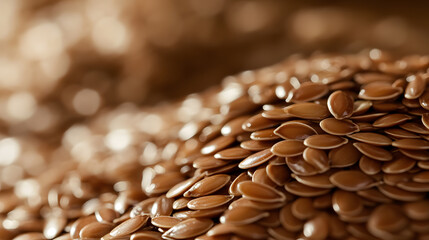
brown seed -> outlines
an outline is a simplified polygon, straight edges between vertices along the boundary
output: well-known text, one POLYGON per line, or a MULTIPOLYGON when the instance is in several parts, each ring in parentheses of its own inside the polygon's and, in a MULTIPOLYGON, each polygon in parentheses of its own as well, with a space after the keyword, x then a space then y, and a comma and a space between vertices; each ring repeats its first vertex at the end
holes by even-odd
POLYGON ((418 139, 399 139, 401 140, 397 140, 392 143, 392 146, 404 149, 415 150, 425 150, 429 149, 429 142, 424 140, 418 139))
POLYGON ((82 228, 87 225, 93 222, 96 222, 97 220, 95 216, 93 215, 89 216, 80 218, 74 222, 71 226, 70 230, 70 234, 71 238, 76 239, 74 238, 79 238, 79 234, 82 228))
POLYGON ((297 175, 304 176, 309 176, 314 175, 318 173, 318 169, 312 165, 306 162, 302 156, 298 156, 296 157, 290 157, 286 158, 286 161, 287 165, 292 172, 297 175))
POLYGON ((388 151, 380 147, 379 147, 364 143, 359 143, 357 142, 352 144, 363 154, 367 156, 376 160, 383 161, 388 161, 392 159, 393 158, 392 154, 388 151))
POLYGON ((398 207, 389 204, 385 204, 379 206, 375 208, 371 215, 367 224, 369 231, 373 234, 378 237, 383 237, 378 233, 383 231, 390 232, 396 232, 406 227, 408 223, 408 220, 403 214, 398 207))
POLYGON ((206 196, 194 199, 188 202, 187 205, 189 209, 196 210, 208 209, 216 207, 223 205, 227 203, 233 199, 233 196, 229 195, 209 195, 211 196, 206 196))
POLYGON ((97 220, 98 221, 102 223, 112 223, 114 219, 115 219, 120 216, 119 215, 116 211, 111 208, 106 207, 100 209, 95 212, 95 216, 97 220))
POLYGON ((183 196, 188 197, 198 197, 207 195, 212 193, 220 189, 227 184, 230 180, 230 176, 229 175, 221 174, 217 174, 219 175, 215 175, 208 177, 207 177, 197 182, 188 190, 183 194, 183 196))
POLYGON ((349 192, 341 190, 336 190, 338 191, 335 191, 332 197, 332 207, 334 211, 341 215, 345 215, 354 216, 362 212, 364 208, 363 202, 360 197, 356 194, 352 192, 349 192))
POLYGON ((405 98, 410 99, 416 99, 420 97, 423 93, 425 91, 426 85, 426 80, 424 79, 419 75, 413 75, 408 77, 407 78, 408 83, 409 82, 405 90, 405 95, 404 93, 405 98))
POLYGON ((268 239, 268 234, 266 228, 263 227, 257 224, 240 225, 224 224, 217 224, 211 229, 207 232, 208 237, 209 236, 216 236, 230 234, 238 235, 244 238, 245 239, 268 239))
POLYGON ((131 234, 139 229, 146 224, 149 218, 149 216, 145 215, 141 215, 133 218, 131 218, 122 223, 113 229, 110 233, 111 236, 116 237, 120 237, 125 236, 131 234))
POLYGON ((328 86, 325 84, 310 82, 303 82, 297 89, 293 89, 291 92, 292 96, 292 102, 306 102, 315 100, 320 98, 327 94, 329 90, 328 86))
POLYGON ((394 174, 406 172, 413 168, 415 165, 416 161, 412 159, 401 154, 396 154, 394 160, 384 163, 382 167, 383 172, 391 174, 394 174))
POLYGON ((429 91, 427 90, 419 97, 419 101, 421 106, 422 107, 427 110, 429 110, 429 91))
POLYGON ((328 156, 331 162, 331 167, 336 168, 341 168, 350 166, 357 162, 360 158, 362 154, 354 147, 352 142, 348 142, 348 143, 337 148, 330 150, 328 156))
POLYGON ((112 224, 106 223, 95 222, 91 223, 82 228, 79 235, 81 239, 94 238, 100 238, 107 234, 112 230, 114 226, 112 224))
POLYGON ((183 209, 187 207, 187 203, 191 200, 191 198, 187 198, 183 197, 178 199, 173 202, 173 208, 174 210, 178 210, 183 209))
POLYGON ((270 148, 278 141, 262 141, 248 140, 250 141, 245 141, 240 144, 240 147, 247 150, 254 151, 259 151, 267 149, 265 148, 270 148))
POLYGON ((291 211, 293 215, 297 218, 302 220, 306 220, 311 218, 315 215, 317 211, 316 210, 313 206, 313 201, 309 198, 299 198, 293 202, 291 206, 291 211))
POLYGON ((311 148, 306 148, 303 153, 303 157, 305 161, 314 167, 319 170, 319 173, 327 171, 329 168, 329 159, 326 153, 322 150, 311 148))
POLYGON ((285 205, 280 211, 280 212, 279 216, 281 225, 287 230, 292 232, 296 232, 302 230, 304 223, 304 222, 293 215, 292 208, 292 204, 287 204, 289 205, 285 205))
POLYGON ((282 202, 286 199, 285 198, 284 194, 266 185, 249 181, 245 181, 238 184, 238 190, 242 193, 243 197, 251 200, 263 202, 282 202))
POLYGON ((198 158, 193 162, 192 166, 195 168, 205 170, 221 167, 226 165, 230 162, 218 159, 212 156, 203 156, 198 158))
POLYGON ((404 190, 397 187, 391 186, 384 184, 378 186, 379 191, 388 197, 395 200, 401 201, 405 201, 409 202, 416 201, 423 199, 425 195, 424 193, 414 192, 404 190))
POLYGON ((335 83, 329 85, 329 90, 331 91, 342 90, 346 90, 354 88, 356 86, 355 82, 346 80, 344 81, 342 81, 335 83))
POLYGON ((251 179, 247 174, 246 172, 243 172, 235 178, 233 182, 231 184, 228 191, 229 194, 235 196, 241 196, 241 194, 239 190, 238 189, 238 185, 240 182, 247 181, 251 180, 251 179))
POLYGON ((279 218, 279 210, 277 209, 267 212, 269 213, 269 216, 264 218, 257 222, 261 225, 261 226, 273 228, 273 227, 277 227, 281 226, 281 224, 279 218))
POLYGON ((162 174, 158 174, 151 180, 150 184, 148 184, 147 188, 143 189, 147 194, 158 194, 163 193, 168 191, 174 186, 184 180, 184 178, 180 172, 169 172, 162 174))
POLYGON ((373 127, 371 123, 365 122, 358 122, 357 121, 356 126, 357 124, 360 130, 360 132, 369 131, 375 131, 378 129, 374 127, 373 127))
POLYGON ((277 186, 268 176, 267 171, 266 173, 266 168, 265 166, 261 166, 253 172, 252 177, 252 181, 254 182, 263 184, 274 188, 277 186))
POLYGON ((374 185, 374 180, 370 177, 363 173, 363 172, 355 170, 343 170, 345 171, 340 171, 335 173, 330 177, 330 181, 336 186, 344 190, 349 191, 357 191, 369 188, 374 185))
POLYGON ((291 116, 285 112, 283 108, 274 108, 276 109, 272 109, 264 111, 262 114, 263 117, 273 120, 286 120, 290 118, 291 118, 291 116))
POLYGON ((304 150, 306 148, 302 141, 296 140, 285 140, 279 142, 275 144, 271 147, 271 151, 274 155, 284 157, 299 156, 304 150))
POLYGON ((262 114, 258 114, 254 116, 253 116, 248 119, 242 124, 242 128, 243 130, 251 132, 260 130, 276 126, 280 122, 266 118, 263 117, 262 114))
POLYGON ((228 209, 232 209, 236 207, 246 206, 254 208, 261 210, 271 210, 279 208, 283 206, 284 204, 284 202, 269 203, 265 202, 256 201, 250 200, 246 198, 239 198, 238 200, 234 201, 229 205, 228 209))
POLYGON ((317 133, 314 128, 305 122, 299 121, 289 121, 285 123, 284 123, 277 128, 275 129, 274 133, 279 136, 285 139, 298 140, 303 140, 308 137, 317 133))
POLYGON ((331 194, 324 194, 326 195, 317 196, 317 197, 313 199, 313 206, 318 209, 324 209, 331 208, 332 204, 332 198, 331 194))
POLYGON ((381 134, 370 132, 360 132, 347 136, 349 137, 355 140, 356 140, 369 144, 379 146, 390 146, 392 142, 393 141, 389 138, 381 134))
POLYGON ((401 101, 404 106, 410 108, 419 108, 421 107, 420 103, 418 99, 411 99, 403 98, 402 101, 401 101))
POLYGON ((425 193, 429 191, 429 184, 427 183, 409 182, 401 182, 397 184, 397 187, 407 191, 414 192, 420 192, 425 193))
POLYGON ((195 237, 200 235, 208 231, 213 225, 213 221, 209 219, 203 219, 191 218, 178 223, 162 235, 163 238, 184 239, 195 237))
POLYGON ((360 223, 352 223, 347 225, 347 230, 353 237, 347 239, 350 240, 358 240, 362 239, 369 240, 376 240, 380 239, 375 237, 370 233, 369 233, 367 229, 366 224, 360 223))
POLYGON ((308 186, 296 181, 292 181, 285 184, 285 188, 288 192, 301 197, 313 197, 322 195, 327 193, 331 190, 330 189, 318 188, 316 188, 308 186))
POLYGON ((266 168, 267 174, 269 178, 279 186, 283 186, 289 179, 290 172, 288 167, 285 165, 281 165, 269 164, 266 168))
POLYGON ((193 185, 205 177, 203 176, 205 175, 201 174, 188 179, 184 181, 178 183, 171 188, 170 189, 166 194, 167 197, 170 198, 174 198, 181 195, 191 188, 193 185))
POLYGON ((397 87, 393 87, 390 83, 383 82, 377 81, 379 82, 375 82, 369 83, 361 87, 361 89, 359 93, 359 98, 367 100, 385 100, 392 99, 398 96, 402 93, 402 89, 397 87))
POLYGON ((429 129, 426 128, 422 123, 416 122, 409 122, 407 123, 401 124, 400 127, 406 130, 414 133, 423 134, 429 134, 429 129))
POLYGON ((336 91, 329 96, 327 104, 330 113, 337 119, 342 119, 351 117, 353 113, 354 108, 353 99, 347 94, 343 91, 336 91))
POLYGON ((353 114, 351 115, 356 116, 361 115, 365 113, 372 107, 373 103, 371 101, 367 101, 360 100, 353 102, 353 114))
POLYGON ((298 103, 289 106, 284 109, 286 113, 287 113, 292 116, 305 119, 314 120, 320 120, 325 118, 329 116, 330 115, 329 111, 327 107, 319 104, 313 103, 298 103))
POLYGON ((331 149, 339 147, 347 143, 349 141, 346 139, 341 137, 330 135, 325 134, 321 134, 319 135, 315 135, 311 136, 304 140, 304 145, 308 147, 319 149, 331 149))
POLYGON ((374 121, 382 116, 386 115, 388 113, 379 112, 377 113, 370 113, 362 115, 354 116, 353 115, 350 119, 357 121, 368 122, 374 121))
POLYGON ((274 130, 273 128, 271 129, 267 129, 256 131, 252 133, 251 132, 250 138, 253 140, 263 141, 270 140, 274 140, 279 139, 279 135, 278 137, 275 133, 274 135, 274 130))
POLYGON ((414 220, 429 220, 429 210, 428 212, 429 206, 429 201, 427 200, 421 200, 419 201, 407 203, 403 205, 404 213, 410 218, 414 220))
POLYGON ((374 175, 380 172, 382 167, 382 163, 381 162, 370 158, 366 156, 362 156, 359 162, 359 167, 362 171, 363 172, 368 175, 374 175))
POLYGON ((328 237, 329 231, 329 219, 328 214, 324 213, 320 213, 312 219, 305 223, 304 226, 303 232, 305 236, 306 237, 310 239, 325 239, 328 237))
POLYGON ((412 117, 408 115, 399 113, 395 113, 393 114, 389 114, 380 118, 376 120, 373 124, 374 127, 380 127, 378 128, 385 127, 390 127, 401 124, 402 123, 411 119, 412 119, 412 117))
POLYGON ((392 199, 389 198, 383 194, 376 188, 372 188, 368 189, 357 191, 357 194, 362 197, 370 200, 374 202, 383 203, 388 203, 392 202, 392 199))
POLYGON ((266 149, 259 152, 253 154, 249 156, 239 163, 239 168, 243 169, 247 169, 255 167, 260 165, 268 161, 274 157, 273 153, 269 150, 271 149, 266 149))
POLYGON ((322 120, 320 123, 320 127, 326 132, 330 134, 337 135, 346 135, 354 133, 359 131, 359 127, 356 124, 349 120, 340 120, 333 118, 329 118, 322 120))
POLYGON ((174 200, 170 198, 168 198, 164 195, 163 195, 159 197, 158 197, 154 203, 153 203, 150 214, 152 218, 158 216, 167 216, 171 214, 173 210, 173 204, 174 200))
POLYGON ((327 172, 321 174, 310 176, 301 176, 293 174, 293 177, 299 182, 305 185, 316 188, 328 188, 326 189, 332 188, 335 186, 330 182, 329 178, 332 173, 333 172, 327 172))
POLYGON ((160 216, 152 218, 151 222, 154 226, 167 229, 171 228, 180 222, 181 220, 177 218, 169 216, 160 216))
POLYGON ((227 147, 233 143, 235 142, 235 138, 230 136, 221 136, 217 138, 208 143, 201 149, 201 153, 205 155, 212 154, 217 152, 227 147))
POLYGON ((275 239, 288 240, 295 240, 296 238, 296 234, 288 231, 282 227, 276 227, 274 228, 272 227, 268 229, 268 231, 269 235, 275 239))
POLYGON ((234 160, 246 158, 247 156, 251 155, 252 152, 248 150, 244 149, 240 147, 232 147, 234 148, 229 148, 221 151, 215 154, 214 157, 218 159, 227 160, 234 160))
POLYGON ((226 206, 219 206, 221 207, 210 208, 212 209, 198 210, 193 211, 195 210, 177 212, 173 214, 173 217, 176 217, 180 219, 199 218, 212 218, 217 217, 223 213, 224 213, 227 208, 226 206))
POLYGON ((221 131, 222 135, 227 136, 235 136, 240 134, 244 132, 244 131, 241 126, 249 117, 250 116, 240 116, 230 121, 224 125, 221 129, 221 131))
POLYGON ((406 105, 405 107, 402 103, 388 102, 384 102, 380 103, 374 103, 373 105, 373 109, 378 112, 387 112, 402 111, 406 110, 406 105))
POLYGON ((429 129, 429 113, 425 113, 421 116, 421 120, 424 126, 428 129, 429 129))
POLYGON ((211 176, 216 174, 225 173, 229 173, 236 169, 236 167, 239 165, 236 163, 231 163, 231 164, 216 168, 206 170, 205 173, 206 171, 207 176, 211 176))
POLYGON ((250 224, 260 220, 261 219, 269 216, 269 213, 265 211, 259 210, 251 207, 245 206, 237 206, 225 212, 223 216, 220 218, 220 222, 224 224, 243 225, 250 224))
POLYGON ((385 129, 384 132, 389 135, 395 138, 420 138, 419 136, 415 134, 410 132, 403 129, 397 128, 392 128, 390 129, 385 129))
POLYGON ((413 150, 399 149, 400 152, 406 156, 412 158, 416 160, 419 160, 424 161, 429 160, 429 152, 426 150, 413 150))
POLYGON ((419 173, 414 174, 412 180, 416 182, 423 183, 429 183, 429 171, 420 171, 422 172, 417 172, 419 173))
POLYGON ((408 172, 403 172, 405 173, 401 173, 391 174, 387 173, 383 175, 383 179, 384 183, 392 186, 396 186, 398 183, 406 181, 410 181, 412 177, 412 174, 408 172))
POLYGON ((132 233, 130 240, 159 240, 163 239, 161 237, 162 234, 158 232, 150 231, 139 231, 133 234, 132 233))
POLYGON ((429 170, 429 162, 427 161, 418 161, 417 166, 418 164, 418 167, 422 169, 429 170))

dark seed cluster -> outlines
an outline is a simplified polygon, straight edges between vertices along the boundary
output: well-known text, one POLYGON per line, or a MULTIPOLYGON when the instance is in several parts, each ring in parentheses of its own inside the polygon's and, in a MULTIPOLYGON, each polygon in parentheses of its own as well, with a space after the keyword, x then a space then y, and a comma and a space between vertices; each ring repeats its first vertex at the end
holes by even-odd
POLYGON ((294 56, 276 65, 226 78, 221 85, 199 94, 191 95, 181 102, 149 109, 140 109, 124 106, 101 115, 86 125, 74 126, 65 133, 63 147, 54 153, 71 161, 67 166, 51 165, 41 177, 27 179, 16 186, 13 191, 0 193, 0 234, 4 239, 27 240, 52 239, 61 240, 78 239, 196 239, 200 240, 231 239, 429 239, 429 71, 429 57, 415 55, 397 58, 377 49, 350 55, 315 54, 309 57, 294 56), (24 193, 25 186, 39 189, 24 193))

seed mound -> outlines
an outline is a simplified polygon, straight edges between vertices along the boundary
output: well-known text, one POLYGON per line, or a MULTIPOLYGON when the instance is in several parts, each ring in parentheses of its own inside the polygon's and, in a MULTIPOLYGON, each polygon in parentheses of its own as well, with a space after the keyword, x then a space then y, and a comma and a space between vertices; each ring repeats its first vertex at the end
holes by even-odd
POLYGON ((376 58, 368 50, 352 55, 315 54, 308 58, 295 56, 276 65, 228 77, 219 87, 186 97, 182 102, 151 108, 123 107, 101 114, 90 121, 65 133, 62 148, 53 150, 45 156, 35 156, 23 145, 23 162, 29 159, 68 158, 69 164, 50 164, 42 175, 35 177, 27 172, 23 181, 0 192, 0 239, 29 240, 111 239, 128 240, 151 239, 370 239, 428 239, 429 209, 429 64, 427 56, 396 58, 376 49, 381 58, 376 58))

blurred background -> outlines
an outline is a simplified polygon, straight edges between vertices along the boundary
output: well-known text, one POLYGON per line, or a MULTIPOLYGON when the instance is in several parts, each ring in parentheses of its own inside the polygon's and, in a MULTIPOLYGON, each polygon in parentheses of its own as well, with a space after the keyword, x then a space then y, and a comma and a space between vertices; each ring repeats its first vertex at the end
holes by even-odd
POLYGON ((0 176, 0 189, 6 189, 25 175, 15 163, 25 167, 26 174, 35 175, 43 171, 42 164, 48 158, 43 154, 53 154, 48 149, 53 149, 60 144, 64 132, 71 126, 89 121, 98 115, 122 104, 129 103, 136 107, 147 106, 182 98, 190 93, 200 91, 220 82, 227 75, 276 63, 291 54, 308 54, 314 51, 337 52, 357 52, 366 48, 381 48, 397 54, 429 54, 429 22, 427 18, 427 4, 423 1, 406 2, 402 1, 352 1, 216 0, 205 1, 197 0, 67 0, 63 1, 45 0, 0 0, 0 176))
POLYGON ((410 3, 402 1, 341 1, 213 0, 209 1, 191 0, 176 1, 172 0, 68 0, 64 1, 42 0, 0 0, 0 131, 7 135, 23 135, 42 136, 47 141, 57 142, 55 135, 74 123, 82 121, 106 108, 130 101, 138 105, 151 105, 161 101, 177 99, 220 82, 225 76, 245 70, 272 64, 293 53, 308 53, 315 51, 355 52, 365 48, 376 47, 399 53, 429 53, 429 22, 426 18, 427 6, 423 0, 410 3))

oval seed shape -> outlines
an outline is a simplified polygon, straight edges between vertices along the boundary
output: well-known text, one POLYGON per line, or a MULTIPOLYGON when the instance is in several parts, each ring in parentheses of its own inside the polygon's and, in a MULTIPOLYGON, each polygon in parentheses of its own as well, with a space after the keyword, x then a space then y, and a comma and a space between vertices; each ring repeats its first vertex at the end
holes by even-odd
POLYGON ((419 75, 414 75, 407 77, 407 79, 408 83, 409 82, 405 90, 405 92, 404 97, 408 99, 416 99, 420 97, 423 93, 425 91, 426 85, 426 80, 424 79, 419 75))
POLYGON ((299 140, 303 140, 312 135, 317 134, 317 132, 309 125, 303 122, 299 121, 289 121, 285 123, 284 123, 277 128, 275 129, 274 133, 284 139, 299 140))
POLYGON ((258 166, 266 162, 272 158, 275 157, 269 148, 253 154, 249 156, 239 163, 239 168, 243 169, 247 169, 258 166))
POLYGON ((291 91, 292 97, 292 101, 295 102, 306 102, 315 100, 320 98, 327 94, 329 90, 328 86, 325 84, 310 82, 303 82, 298 89, 294 89, 291 91))
POLYGON ((333 135, 348 135, 359 131, 359 127, 356 124, 349 120, 340 120, 333 118, 329 118, 322 120, 320 123, 320 127, 326 132, 333 135))
POLYGON ((339 147, 347 143, 349 141, 345 138, 326 134, 321 134, 319 135, 315 135, 311 136, 304 140, 304 145, 308 147, 319 149, 331 149, 339 147))
POLYGON ((208 209, 216 207, 223 205, 227 203, 233 199, 233 196, 229 195, 209 195, 211 196, 206 196, 194 199, 193 199, 187 203, 188 208, 193 210, 197 210, 208 209))
POLYGON ((332 197, 332 207, 337 214, 353 215, 351 216, 356 215, 360 213, 364 208, 364 206, 360 197, 356 194, 355 193, 341 190, 336 190, 332 197))
POLYGON ((285 112, 291 115, 292 116, 301 118, 305 119, 316 120, 320 120, 325 118, 329 116, 330 115, 329 111, 327 107, 319 104, 313 103, 298 103, 289 106, 285 108, 285 112))
POLYGON ((384 100, 391 99, 395 97, 396 97, 402 93, 402 89, 397 87, 393 87, 390 83, 382 82, 372 82, 361 87, 361 89, 359 93, 359 98, 367 100, 384 100))
POLYGON ((425 140, 419 139, 401 139, 394 141, 392 144, 392 146, 404 149, 415 150, 425 150, 429 149, 429 142, 425 140))
POLYGON ((371 158, 381 161, 388 161, 392 159, 393 158, 392 154, 388 151, 380 147, 379 147, 364 143, 359 143, 357 142, 352 144, 363 154, 371 158))
POLYGON ((389 114, 380 118, 376 120, 373 124, 374 127, 378 127, 382 128, 386 127, 390 127, 401 124, 402 123, 411 119, 412 119, 412 117, 408 115, 399 113, 394 113, 396 114, 389 114))
POLYGON ((212 220, 208 219, 200 218, 191 218, 189 219, 188 219, 178 223, 163 234, 163 238, 186 239, 198 236, 208 231, 213 225, 214 224, 212 220))
POLYGON ((279 142, 275 144, 271 147, 271 151, 274 155, 282 157, 288 157, 297 156, 301 154, 305 149, 306 148, 302 141, 296 140, 285 140, 279 142))
POLYGON ((220 222, 224 224, 244 225, 253 223, 263 218, 268 216, 269 214, 268 212, 247 206, 237 206, 225 212, 223 216, 220 218, 220 222))
POLYGON ((113 229, 110 233, 111 236, 116 237, 122 237, 130 234, 136 231, 148 222, 149 216, 145 215, 140 215, 133 218, 131 218, 122 223, 113 229))
POLYGON ((303 157, 305 161, 314 167, 319 170, 319 173, 327 171, 329 168, 329 159, 325 151, 318 149, 310 148, 306 148, 303 153, 303 157))
POLYGON ((285 196, 280 192, 266 185, 249 181, 245 181, 238 184, 238 190, 242 193, 243 197, 251 200, 263 202, 282 202, 285 200, 285 196))
POLYGON ((230 136, 221 136, 217 138, 208 143, 201 149, 201 153, 205 155, 215 153, 227 147, 233 143, 235 142, 235 138, 230 136))
POLYGON ((183 194, 183 196, 188 197, 198 197, 210 194, 220 189, 227 184, 230 180, 230 176, 225 174, 217 174, 219 175, 215 175, 207 177, 197 182, 188 190, 183 194))
POLYGON ((357 191, 365 189, 371 187, 374 182, 374 180, 370 177, 363 173, 363 172, 355 170, 343 170, 345 171, 340 171, 335 173, 330 177, 330 181, 336 186, 344 190, 349 191, 357 191))
POLYGON ((221 151, 215 154, 214 157, 218 159, 227 160, 233 160, 246 158, 247 156, 251 155, 252 152, 248 150, 244 149, 240 147, 232 147, 234 148, 229 148, 221 151))
POLYGON ((160 216, 152 218, 151 222, 154 226, 162 228, 166 228, 168 229, 174 226, 180 222, 181 222, 181 220, 177 218, 169 216, 160 216))
POLYGON ((83 227, 79 234, 80 238, 84 239, 89 238, 100 238, 107 234, 113 229, 114 225, 106 223, 94 222, 83 227))
POLYGON ((348 136, 349 138, 373 145, 380 146, 387 146, 391 145, 392 141, 391 139, 381 134, 370 132, 360 132, 348 136))
POLYGON ((337 119, 342 119, 351 117, 353 113, 354 107, 353 100, 349 95, 342 91, 336 91, 330 95, 328 99, 327 105, 330 113, 337 119))

